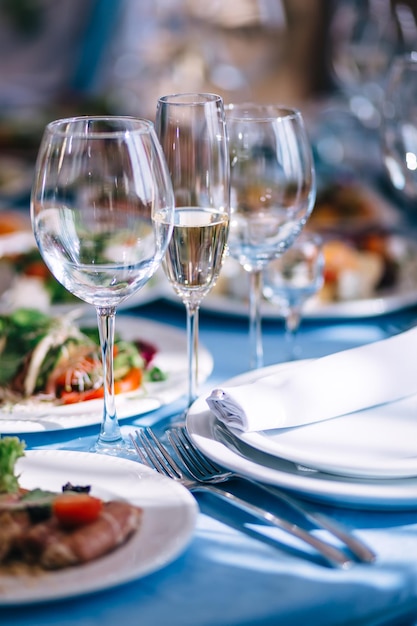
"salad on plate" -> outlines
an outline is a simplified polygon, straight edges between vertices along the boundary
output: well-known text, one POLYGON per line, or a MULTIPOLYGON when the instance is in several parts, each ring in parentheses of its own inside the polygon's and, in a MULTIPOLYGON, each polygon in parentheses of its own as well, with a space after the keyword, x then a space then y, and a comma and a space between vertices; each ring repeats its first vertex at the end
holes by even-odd
MULTIPOLYGON (((0 315, 0 356, 2 364, 0 371, 0 408, 18 404, 38 405, 47 402, 56 406, 73 404, 103 397, 103 376, 98 331, 96 327, 85 326, 80 327, 72 316, 51 316, 36 309, 17 309, 11 313, 0 315)), ((114 361, 115 393, 119 394, 137 390, 147 381, 155 382, 164 380, 165 376, 161 369, 153 365, 153 360, 157 352, 156 346, 139 339, 127 340, 115 336, 114 361)))

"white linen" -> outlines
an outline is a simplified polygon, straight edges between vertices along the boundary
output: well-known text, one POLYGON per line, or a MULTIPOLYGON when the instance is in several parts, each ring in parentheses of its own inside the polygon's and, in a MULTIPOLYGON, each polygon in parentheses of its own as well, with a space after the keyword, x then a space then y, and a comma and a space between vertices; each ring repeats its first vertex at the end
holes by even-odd
POLYGON ((289 365, 273 375, 262 377, 249 384, 214 389, 206 400, 209 407, 216 417, 228 426, 247 432, 299 426, 329 419, 400 399, 417 393, 417 326, 410 330, 380 341, 336 353, 317 359, 289 365))

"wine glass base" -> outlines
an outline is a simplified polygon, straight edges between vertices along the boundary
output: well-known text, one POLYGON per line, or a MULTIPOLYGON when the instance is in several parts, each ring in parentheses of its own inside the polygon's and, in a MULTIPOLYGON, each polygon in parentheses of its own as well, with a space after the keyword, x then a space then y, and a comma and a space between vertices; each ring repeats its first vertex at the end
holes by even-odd
POLYGON ((104 441, 99 438, 90 449, 90 452, 101 454, 106 454, 112 456, 137 460, 137 453, 136 453, 132 443, 129 440, 121 438, 114 441, 104 441))

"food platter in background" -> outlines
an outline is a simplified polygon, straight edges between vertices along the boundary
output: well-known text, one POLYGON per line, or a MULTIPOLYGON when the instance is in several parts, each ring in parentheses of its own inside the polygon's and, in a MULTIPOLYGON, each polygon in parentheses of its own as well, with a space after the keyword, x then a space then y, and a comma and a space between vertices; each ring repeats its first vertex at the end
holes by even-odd
MULTIPOLYGON (((322 235, 325 260, 325 282, 322 290, 307 303, 303 314, 307 318, 320 319, 368 317, 396 311, 417 303, 417 237, 408 231, 401 212, 375 191, 358 183, 333 183, 319 192, 316 205, 306 227, 322 235)), ((228 257, 216 286, 201 303, 201 309, 220 314, 247 316, 249 287, 247 274, 234 259, 228 257)), ((264 299, 262 306, 263 316, 267 318, 281 317, 278 306, 264 299)), ((175 302, 175 296, 167 285, 164 296, 175 302)))
MULTIPOLYGON (((396 311, 417 303, 417 238, 407 231, 400 211, 372 188, 359 183, 334 182, 322 187, 307 227, 322 234, 326 259, 325 284, 321 292, 306 304, 304 314, 306 318, 319 319, 370 317, 396 311)), ((0 310, 11 310, 25 305, 35 297, 39 308, 54 314, 64 314, 76 306, 86 313, 93 313, 92 307, 71 296, 48 272, 37 250, 30 223, 28 212, 2 209, 0 213, 0 310)), ((248 316, 248 276, 235 260, 227 258, 216 287, 202 300, 201 309, 223 315, 248 316)), ((128 309, 163 298, 180 305, 178 299, 160 269, 147 285, 123 303, 120 308, 128 309)), ((278 306, 265 300, 262 304, 263 317, 280 318, 278 306)))
MULTIPOLYGON (((369 317, 397 311, 417 303, 417 241, 399 234, 386 236, 386 249, 393 256, 387 259, 386 270, 392 272, 391 284, 379 287, 373 285, 374 276, 386 262, 377 252, 375 262, 369 254, 358 252, 343 240, 332 240, 328 247, 332 254, 349 256, 355 266, 338 275, 338 279, 345 292, 344 297, 336 297, 331 295, 337 287, 334 281, 328 282, 319 294, 305 304, 304 317, 314 319, 351 318, 369 317)), ((248 276, 235 260, 227 258, 218 284, 201 304, 201 309, 224 315, 248 316, 248 276)), ((278 306, 265 300, 261 304, 263 316, 267 318, 281 317, 278 306)), ((175 301, 175 295, 170 293, 169 286, 165 286, 164 298, 175 301)))

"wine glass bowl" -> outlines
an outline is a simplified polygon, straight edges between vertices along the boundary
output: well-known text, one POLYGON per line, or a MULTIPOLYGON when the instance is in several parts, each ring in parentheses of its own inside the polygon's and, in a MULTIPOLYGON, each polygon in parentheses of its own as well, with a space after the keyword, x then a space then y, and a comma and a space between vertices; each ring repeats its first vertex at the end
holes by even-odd
POLYGON ((228 246, 230 255, 237 260, 250 275, 249 304, 250 348, 250 368, 260 368, 263 364, 260 305, 262 294, 262 273, 269 262, 283 254, 292 244, 302 230, 313 208, 316 194, 315 173, 311 147, 300 110, 278 105, 263 105, 246 103, 226 106, 226 118, 230 143, 231 175, 231 219, 228 246))
POLYGON ((415 201, 417 197, 417 52, 399 56, 393 60, 388 77, 386 93, 384 103, 384 111, 381 135, 383 158, 385 169, 393 188, 406 200, 415 201))
POLYGON ((196 398, 198 381, 198 315, 201 302, 215 284, 223 263, 229 228, 229 162, 223 98, 215 94, 203 94, 189 93, 163 96, 158 101, 156 116, 156 129, 165 154, 172 182, 175 199, 174 226, 173 235, 163 261, 163 269, 169 282, 186 307, 187 319, 188 371, 188 408, 196 398))
POLYGON ((264 285, 263 294, 267 300, 276 305, 285 322, 285 336, 288 346, 288 360, 293 360, 299 356, 300 350, 296 340, 301 322, 304 307, 307 301, 320 291, 324 283, 324 259, 321 237, 315 233, 304 231, 288 250, 280 257, 268 264, 264 272, 264 285))
POLYGON ((34 234, 42 257, 54 276, 67 290, 96 308, 102 352, 104 388, 104 408, 101 432, 95 447, 97 451, 116 454, 126 447, 118 424, 114 399, 113 350, 115 313, 118 305, 145 285, 160 265, 172 233, 174 200, 171 183, 162 150, 151 122, 147 120, 116 116, 110 117, 79 117, 53 121, 46 127, 39 150, 31 199, 31 215, 34 234))
POLYGON ((399 51, 403 43, 397 17, 390 0, 336 0, 329 28, 330 68, 334 78, 347 98, 350 110, 365 127, 378 128, 381 122, 381 107, 383 100, 387 72, 392 59, 399 51))

